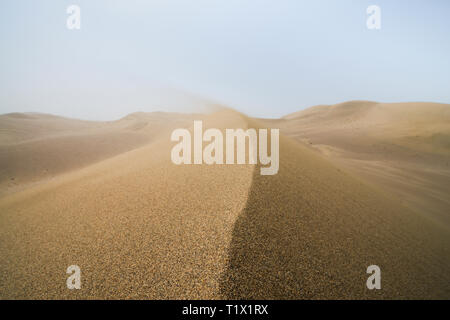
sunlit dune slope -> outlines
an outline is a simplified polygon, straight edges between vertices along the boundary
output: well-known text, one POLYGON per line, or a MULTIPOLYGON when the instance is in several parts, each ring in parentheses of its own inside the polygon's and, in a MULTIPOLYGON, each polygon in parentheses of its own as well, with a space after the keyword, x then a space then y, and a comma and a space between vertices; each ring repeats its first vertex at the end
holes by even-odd
MULTIPOLYGON (((196 298, 218 298, 220 276, 224 270, 234 221, 244 207, 253 171, 252 165, 219 166, 197 165, 175 166, 169 158, 172 144, 169 131, 147 145, 79 170, 58 176, 50 181, 0 199, 0 241, 1 269, 0 298, 150 298, 157 299, 196 298), (66 268, 74 264, 80 266, 83 280, 82 289, 73 291, 66 289, 66 268)), ((246 128, 246 123, 239 114, 225 112, 212 117, 196 117, 205 120, 204 127, 212 126, 218 128, 246 128)))

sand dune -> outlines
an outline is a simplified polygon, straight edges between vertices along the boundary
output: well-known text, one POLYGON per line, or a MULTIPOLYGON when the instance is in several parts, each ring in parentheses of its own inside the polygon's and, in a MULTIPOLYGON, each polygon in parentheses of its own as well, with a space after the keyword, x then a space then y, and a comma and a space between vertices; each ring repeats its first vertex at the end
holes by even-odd
POLYGON ((19 190, 28 184, 40 182, 71 170, 75 170, 144 145, 157 138, 159 134, 178 127, 188 125, 195 115, 187 115, 160 113, 138 113, 129 115, 117 121, 107 122, 100 122, 75 120, 44 114, 28 113, 30 114, 7 114, 0 117, 0 195, 19 190))
POLYGON ((269 120, 270 125, 279 126, 282 132, 314 148, 337 164, 361 178, 395 194, 406 205, 424 215, 450 226, 450 199, 447 194, 450 187, 450 105, 431 103, 398 103, 388 104, 364 101, 353 101, 335 105, 313 107, 287 116, 280 120, 269 120))
POLYGON ((270 299, 304 298, 308 299, 417 298, 448 298, 450 294, 447 275, 450 267, 450 258, 447 244, 450 239, 448 231, 410 211, 380 191, 369 187, 321 159, 309 150, 285 138, 281 144, 280 173, 273 177, 254 175, 246 207, 235 224, 230 250, 228 270, 223 276, 222 291, 227 298, 270 299), (379 265, 383 271, 383 289, 376 292, 367 290, 365 286, 366 275, 363 271, 371 264, 379 265))
MULTIPOLYGON (((1 298, 149 298, 153 299, 276 298, 450 298, 450 272, 449 231, 441 225, 403 206, 398 199, 341 170, 314 150, 285 136, 280 139, 280 170, 276 176, 261 176, 258 165, 174 165, 170 160, 170 126, 190 127, 192 117, 203 120, 205 127, 240 128, 267 126, 267 122, 253 120, 233 111, 222 111, 211 115, 176 116, 155 120, 160 126, 157 130, 143 120, 152 115, 134 114, 113 124, 101 124, 116 134, 136 130, 148 138, 142 145, 106 154, 103 148, 92 148, 106 158, 86 162, 76 170, 71 165, 55 173, 53 178, 0 197, 0 250, 1 298), (382 290, 370 291, 366 289, 366 268, 373 263, 382 268, 382 290), (74 263, 82 269, 82 290, 66 289, 66 268, 74 263)), ((292 119, 284 119, 286 133, 292 119)), ((97 137, 97 129, 92 129, 91 137, 97 137)))
MULTIPOLYGON (((220 275, 224 269, 234 220, 244 206, 252 175, 253 166, 175 166, 170 160, 170 133, 147 145, 77 171, 58 176, 48 182, 2 198, 0 202, 1 221, 0 254, 4 259, 1 266, 2 280, 0 294, 3 298, 149 298, 213 298, 218 296, 220 275), (83 289, 75 292, 67 289, 65 283, 65 269, 72 264, 79 264, 83 273, 83 289)), ((220 114, 206 122, 218 127, 245 127, 246 123, 238 114, 220 114)))

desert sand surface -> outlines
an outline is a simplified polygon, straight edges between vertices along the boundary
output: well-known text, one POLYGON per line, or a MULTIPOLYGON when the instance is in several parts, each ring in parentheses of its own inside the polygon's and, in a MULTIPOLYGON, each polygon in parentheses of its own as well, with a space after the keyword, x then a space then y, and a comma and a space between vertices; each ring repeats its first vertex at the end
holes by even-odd
MULTIPOLYGON (((231 109, 208 115, 133 114, 118 121, 109 123, 84 122, 56 119, 53 127, 29 125, 29 114, 14 114, 11 130, 2 130, 0 155, 2 163, 0 202, 0 297, 4 299, 112 299, 116 298, 151 299, 309 299, 450 298, 450 231, 444 224, 426 214, 408 208, 397 196, 341 167, 292 133, 296 126, 297 116, 272 122, 251 119, 231 109), (193 119, 203 120, 204 127, 224 128, 275 127, 284 122, 280 142, 280 170, 276 176, 260 176, 259 165, 174 165, 170 159, 170 150, 175 143, 169 140, 173 128, 184 127, 192 130, 193 119), (368 290, 366 268, 373 264, 380 266, 382 273, 382 290, 368 290), (75 264, 81 267, 82 285, 81 290, 67 290, 67 267, 75 264), (13 175, 19 180, 15 189, 3 180, 13 175), (58 125, 59 120, 69 121, 71 125, 58 125), (36 130, 37 134, 29 134, 24 127, 36 130), (35 161, 21 159, 26 155, 35 161), (42 169, 53 170, 43 175, 42 169), (60 145, 53 139, 63 139, 60 145), (44 141, 51 145, 44 149, 44 141), (106 141, 104 147, 97 141, 106 141)), ((409 142, 420 154, 430 152, 427 141, 417 144, 414 140, 409 142)), ((435 153, 445 157, 445 147, 438 146, 435 153)), ((1 117, 1 124, 11 122, 10 115, 1 117)))

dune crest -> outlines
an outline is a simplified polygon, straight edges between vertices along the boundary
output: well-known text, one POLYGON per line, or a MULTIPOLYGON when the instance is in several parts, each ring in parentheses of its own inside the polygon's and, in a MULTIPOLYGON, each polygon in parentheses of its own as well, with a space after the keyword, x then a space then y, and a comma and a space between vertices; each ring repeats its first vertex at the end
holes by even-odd
MULTIPOLYGON (((177 166, 170 161, 170 132, 162 132, 159 137, 148 144, 78 170, 60 175, 49 181, 0 198, 0 253, 3 258, 1 273, 7 275, 0 285, 0 297, 5 298, 127 298, 172 299, 195 298, 207 299, 219 297, 219 279, 226 265, 227 250, 234 221, 245 205, 254 165, 212 166, 207 165, 177 166), (83 279, 82 290, 67 291, 65 269, 74 264, 80 266, 83 279)), ((215 116, 204 116, 204 125, 218 128, 246 127, 246 123, 238 113, 222 112, 215 116)), ((193 125, 189 120, 187 128, 193 125)))

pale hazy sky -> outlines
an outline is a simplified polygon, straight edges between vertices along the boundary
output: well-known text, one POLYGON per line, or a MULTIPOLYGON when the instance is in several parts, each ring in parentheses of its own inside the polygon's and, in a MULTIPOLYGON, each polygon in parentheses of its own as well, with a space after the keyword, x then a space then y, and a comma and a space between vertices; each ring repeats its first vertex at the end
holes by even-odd
POLYGON ((189 111, 192 106, 202 106, 201 97, 233 107, 252 116, 278 117, 315 104, 329 104, 358 99, 392 102, 399 101, 430 101, 450 103, 450 1, 446 0, 317 0, 311 1, 287 0, 36 0, 0 0, 0 113, 34 111, 88 119, 116 119, 134 111, 189 111), (381 6, 381 30, 368 30, 366 26, 366 8, 373 4, 381 6), (73 3, 81 7, 81 30, 66 29, 67 7, 73 3))

